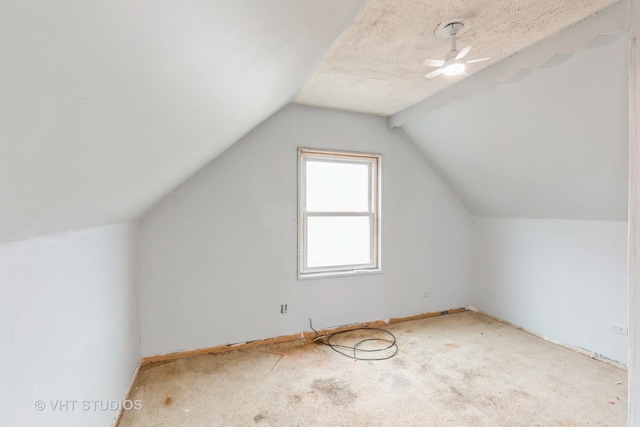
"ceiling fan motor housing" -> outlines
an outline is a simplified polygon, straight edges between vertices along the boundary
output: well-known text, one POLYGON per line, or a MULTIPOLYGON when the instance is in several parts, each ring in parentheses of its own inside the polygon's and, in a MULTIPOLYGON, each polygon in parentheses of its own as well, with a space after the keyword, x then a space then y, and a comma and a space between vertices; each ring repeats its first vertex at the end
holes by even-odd
POLYGON ((449 38, 453 34, 459 36, 463 34, 468 30, 470 26, 470 22, 468 19, 460 18, 455 18, 443 22, 438 25, 435 31, 436 35, 443 38, 449 38))

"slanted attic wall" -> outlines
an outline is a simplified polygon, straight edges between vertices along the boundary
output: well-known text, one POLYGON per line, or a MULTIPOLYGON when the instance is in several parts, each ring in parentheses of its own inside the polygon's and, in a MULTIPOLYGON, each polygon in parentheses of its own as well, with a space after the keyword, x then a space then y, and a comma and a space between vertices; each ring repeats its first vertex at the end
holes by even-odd
POLYGON ((479 309, 557 341, 586 349, 622 363, 627 362, 627 337, 611 331, 614 322, 627 328, 627 222, 628 153, 627 34, 624 30, 616 34, 601 36, 582 50, 555 58, 543 67, 522 73, 512 80, 419 117, 402 128, 430 159, 474 215, 474 304, 479 309))
POLYGON ((152 355, 283 335, 309 330, 309 317, 319 328, 467 306, 471 303, 471 217, 466 209, 430 167, 415 147, 397 130, 388 132, 384 118, 373 116, 299 106, 288 106, 261 124, 203 170, 143 220, 141 255, 141 286, 143 355, 152 355), (347 277, 297 280, 297 148, 301 146, 382 153, 382 273, 347 277), (288 303, 288 314, 279 314, 282 303, 288 303), (431 293, 430 299, 420 297, 426 289, 431 293))

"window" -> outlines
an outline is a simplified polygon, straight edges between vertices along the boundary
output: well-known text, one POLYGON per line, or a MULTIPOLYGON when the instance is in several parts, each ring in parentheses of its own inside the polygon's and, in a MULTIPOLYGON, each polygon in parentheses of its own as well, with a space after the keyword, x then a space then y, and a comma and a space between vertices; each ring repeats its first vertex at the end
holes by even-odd
POLYGON ((299 230, 298 265, 299 277, 312 277, 380 271, 380 198, 379 193, 380 171, 380 156, 375 154, 353 153, 299 149, 299 230))

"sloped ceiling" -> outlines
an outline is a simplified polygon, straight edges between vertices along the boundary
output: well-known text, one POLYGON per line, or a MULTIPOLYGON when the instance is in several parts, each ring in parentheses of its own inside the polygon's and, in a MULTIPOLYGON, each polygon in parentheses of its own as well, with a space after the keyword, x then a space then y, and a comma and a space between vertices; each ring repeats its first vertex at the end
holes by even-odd
MULTIPOLYGON (((574 76, 563 76, 572 83, 565 87, 549 81, 550 87, 567 91, 598 106, 579 115, 535 110, 550 101, 542 98, 528 106, 522 98, 475 98, 438 112, 427 102, 451 91, 515 58, 501 59, 588 16, 616 0, 549 1, 425 0, 231 0, 170 2, 109 0, 84 1, 10 0, 0 2, 0 94, 0 241, 10 241, 71 229, 128 221, 140 217, 239 138, 294 98, 300 103, 388 115, 408 106, 404 111, 391 117, 428 155, 475 214, 621 218, 620 194, 609 200, 602 183, 618 183, 627 165, 598 155, 604 146, 592 136, 600 131, 619 138, 626 125, 606 111, 606 102, 614 102, 616 114, 621 109, 620 99, 612 100, 598 90, 608 72, 627 82, 619 68, 604 67, 599 77, 587 77, 582 85, 574 87, 574 76), (561 207, 568 192, 588 188, 592 185, 605 197, 578 210, 535 208, 513 185, 481 186, 512 178, 507 172, 491 173, 497 160, 482 161, 482 154, 510 151, 509 141, 522 139, 521 129, 533 129, 548 126, 548 134, 537 133, 546 142, 535 149, 534 138, 525 135, 524 152, 537 155, 503 154, 502 168, 556 168, 541 161, 562 152, 564 161, 572 156, 580 138, 597 147, 584 161, 590 166, 604 161, 603 181, 591 180, 584 168, 569 176, 588 178, 580 184, 575 180, 554 198, 561 207), (456 85, 457 79, 424 80, 423 58, 443 56, 447 49, 446 41, 432 34, 438 22, 455 17, 468 18, 472 25, 459 44, 474 44, 473 56, 493 55, 489 68, 456 85), (560 117, 605 125, 599 130, 589 127, 562 140, 553 131, 566 125, 560 117), (518 210, 508 206, 505 200, 523 200, 518 210), (513 124, 505 126, 499 115, 504 111, 513 124), (475 184, 469 183, 488 169, 489 173, 475 184), (533 126, 525 112, 537 118, 533 126)), ((585 63, 576 73, 594 69, 585 63)))
POLYGON ((302 88, 294 102, 301 104, 342 109, 388 116, 404 109, 464 79, 466 76, 448 77, 442 76, 432 80, 425 79, 425 74, 434 69, 421 65, 426 58, 442 59, 449 50, 449 41, 436 35, 435 30, 440 23, 456 18, 466 20, 469 24, 459 38, 459 48, 468 45, 474 46, 468 58, 492 57, 489 61, 468 65, 468 75, 472 75, 578 22, 612 4, 617 0, 430 0, 370 0, 352 24, 341 35, 326 54, 322 63, 313 76, 302 88))
POLYGON ((415 113, 401 128, 421 149, 451 187, 474 215, 500 217, 528 217, 595 220, 627 220, 628 144, 627 39, 626 30, 615 34, 599 37, 585 48, 570 54, 557 56, 543 67, 522 73, 502 84, 492 86, 488 90, 450 103, 443 107, 415 113))
POLYGON ((304 81, 308 79, 328 47, 364 4, 364 0, 235 0, 163 2, 147 0, 101 0, 91 1, 7 0, 0 3, 0 94, 0 242, 63 230, 130 220, 139 216, 249 130, 291 100, 304 81))

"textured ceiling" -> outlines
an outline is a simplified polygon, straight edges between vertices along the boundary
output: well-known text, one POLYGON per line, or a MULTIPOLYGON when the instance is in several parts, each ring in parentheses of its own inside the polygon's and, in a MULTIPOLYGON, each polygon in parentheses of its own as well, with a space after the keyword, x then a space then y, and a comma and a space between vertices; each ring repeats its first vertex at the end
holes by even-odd
POLYGON ((473 46, 469 59, 491 56, 492 60, 467 66, 469 76, 599 11, 618 0, 582 0, 578 1, 538 0, 370 0, 355 20, 341 35, 327 52, 311 79, 303 86, 295 99, 295 103, 370 113, 386 116, 394 114, 459 81, 466 76, 452 77, 441 76, 432 80, 425 79, 424 75, 433 68, 425 68, 421 63, 427 58, 443 59, 450 47, 447 40, 435 35, 435 30, 440 23, 455 18, 464 18, 471 24, 459 38, 459 48, 469 44, 473 46))

